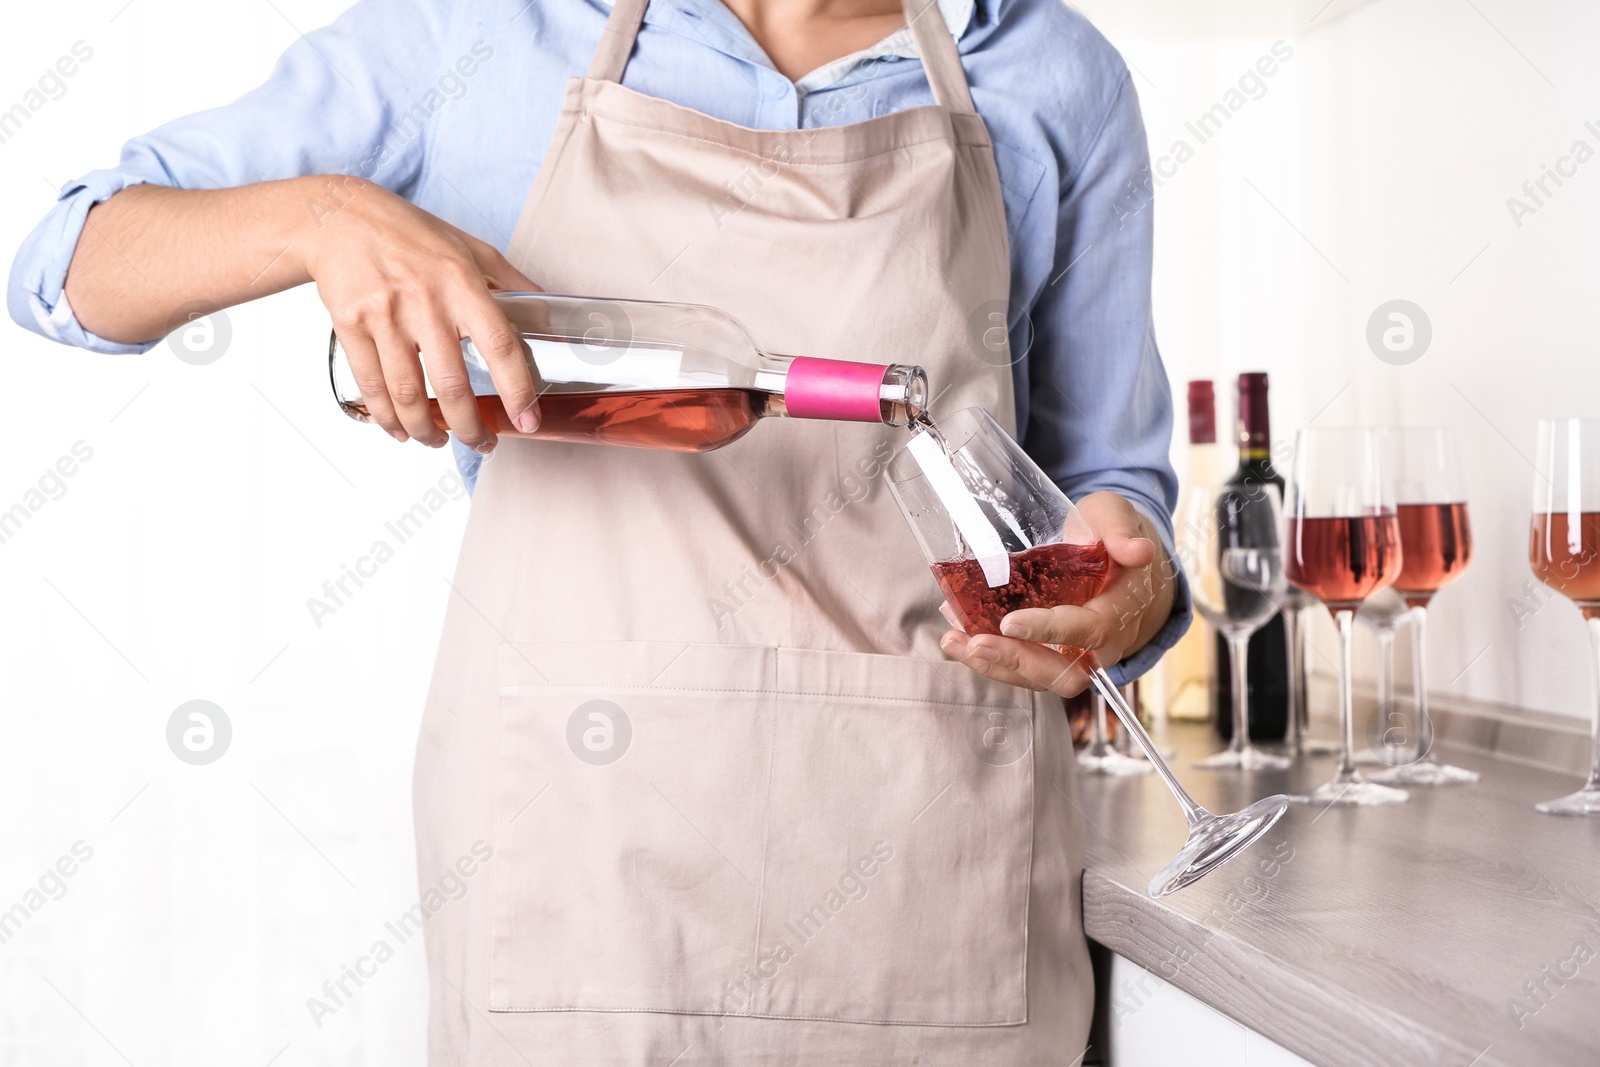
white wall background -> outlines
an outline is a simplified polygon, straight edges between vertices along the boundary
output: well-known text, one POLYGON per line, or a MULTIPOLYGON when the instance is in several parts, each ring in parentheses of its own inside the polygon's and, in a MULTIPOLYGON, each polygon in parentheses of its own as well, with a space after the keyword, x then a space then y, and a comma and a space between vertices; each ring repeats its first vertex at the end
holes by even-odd
MULTIPOLYGON (((309 288, 229 311, 234 341, 218 362, 192 367, 163 347, 142 358, 75 353, 5 324, 6 383, 13 428, 0 460, 0 511, 11 506, 79 439, 94 454, 0 551, 0 665, 7 730, 0 761, 0 912, 12 906, 79 839, 94 854, 0 951, 0 1065, 280 1066, 423 1063, 425 975, 420 940, 410 942, 318 1029, 305 1005, 418 897, 410 814, 410 760, 466 506, 455 498, 402 546, 383 527, 454 471, 446 453, 385 445, 334 407, 325 374, 327 320, 309 288), (213 700, 232 720, 233 743, 219 763, 192 768, 167 749, 166 721, 181 702, 213 700), (305 602, 382 537, 397 548, 395 557, 319 629, 305 602)), ((344 0, 93 1, 13 7, 0 44, 0 100, 6 108, 79 39, 95 54, 0 152, 0 250, 9 258, 65 179, 114 162, 122 139, 176 115, 226 102, 260 81, 297 32, 332 20, 344 0)))
MULTIPOLYGON (((454 498, 336 615, 315 625, 305 602, 375 541, 451 469, 447 455, 382 443, 333 408, 321 360, 327 321, 308 290, 230 311, 233 343, 217 363, 191 367, 163 348, 143 358, 85 356, 6 327, 9 438, 0 460, 0 511, 19 501, 78 440, 94 454, 0 551, 0 678, 8 728, 0 759, 0 905, 44 902, 0 948, 0 1065, 420 1065, 424 980, 420 944, 409 943, 336 1015, 314 1026, 305 1004, 416 898, 408 798, 411 750, 466 505, 454 498), (164 726, 177 705, 198 697, 223 707, 235 732, 228 754, 209 768, 184 765, 167 748, 164 726), (28 890, 79 840, 94 853, 71 877, 34 899, 28 890)), ((1599 10, 1579 1, 1423 0, 1187 4, 1180 0, 1094 0, 1084 6, 1133 62, 1158 156, 1277 39, 1291 41, 1295 57, 1159 190, 1158 327, 1174 380, 1271 370, 1278 436, 1305 422, 1447 421, 1464 431, 1480 557, 1472 572, 1439 600, 1432 655, 1439 689, 1579 714, 1590 691, 1581 626, 1567 605, 1549 606, 1517 630, 1507 605, 1524 579, 1533 421, 1542 414, 1595 414, 1594 305, 1600 162, 1593 162, 1518 230, 1504 200, 1586 133, 1584 120, 1600 120, 1599 10), (1370 309, 1395 296, 1417 301, 1433 319, 1433 349, 1409 368, 1380 364, 1362 340, 1370 309)), ((113 161, 122 138, 178 114, 227 101, 260 80, 297 31, 331 20, 344 0, 92 0, 14 8, 0 46, 0 109, 16 101, 80 39, 95 54, 0 152, 0 248, 8 257, 65 179, 113 161)))
MULTIPOLYGON (((1173 0, 1085 0, 1080 4, 1134 67, 1154 157, 1165 155, 1195 121, 1280 39, 1295 55, 1157 193, 1156 325, 1180 407, 1187 378, 1216 377, 1223 430, 1232 416, 1232 379, 1243 369, 1272 374, 1274 437, 1290 445, 1294 430, 1315 418, 1318 425, 1451 425, 1461 434, 1477 556, 1470 571, 1438 597, 1430 614, 1430 673, 1436 693, 1587 717, 1594 686, 1583 627, 1573 606, 1557 598, 1519 623, 1519 601, 1529 610, 1527 552, 1536 422, 1541 418, 1600 414, 1595 297, 1600 283, 1600 71, 1592 52, 1600 37, 1600 7, 1575 0, 1514 3, 1507 0, 1247 0, 1202 4, 1173 0), (1427 312, 1434 339, 1420 360, 1406 367, 1385 364, 1366 346, 1366 324, 1374 309, 1392 299, 1409 299, 1427 312), (1518 227, 1506 203, 1580 141, 1597 154, 1518 227)), ((1330 674, 1336 657, 1331 623, 1318 633, 1319 667, 1330 674)))

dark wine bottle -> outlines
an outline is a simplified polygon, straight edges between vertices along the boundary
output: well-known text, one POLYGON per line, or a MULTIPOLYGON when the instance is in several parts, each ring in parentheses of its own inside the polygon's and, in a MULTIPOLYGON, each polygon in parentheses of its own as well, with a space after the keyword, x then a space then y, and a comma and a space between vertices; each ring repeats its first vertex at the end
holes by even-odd
MULTIPOLYGON (((1289 705, 1289 666, 1287 628, 1281 611, 1253 635, 1249 640, 1247 686, 1247 719, 1251 741, 1281 741, 1287 736, 1289 705)), ((1272 485, 1281 493, 1285 483, 1272 464, 1268 396, 1268 378, 1264 372, 1241 373, 1238 380, 1238 418, 1239 466, 1225 484, 1251 489, 1272 485)), ((1215 700, 1212 705, 1213 724, 1224 741, 1232 740, 1232 685, 1227 646, 1219 634, 1214 647, 1215 700)))

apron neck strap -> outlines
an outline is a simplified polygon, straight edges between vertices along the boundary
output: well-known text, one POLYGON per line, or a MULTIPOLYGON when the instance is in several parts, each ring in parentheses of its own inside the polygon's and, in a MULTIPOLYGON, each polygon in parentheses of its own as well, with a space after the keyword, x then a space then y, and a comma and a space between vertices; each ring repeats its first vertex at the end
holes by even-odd
MULTIPOLYGON (((903 0, 907 22, 918 48, 933 95, 937 103, 948 110, 960 113, 976 113, 954 37, 948 30, 937 0, 903 0)), ((589 79, 620 82, 643 19, 647 0, 616 0, 587 72, 589 79)))
POLYGON ((908 25, 916 43, 935 101, 950 112, 976 114, 956 42, 945 21, 937 0, 903 0, 908 25))
POLYGON ((620 82, 642 21, 647 0, 615 0, 613 7, 587 72, 588 79, 620 82))

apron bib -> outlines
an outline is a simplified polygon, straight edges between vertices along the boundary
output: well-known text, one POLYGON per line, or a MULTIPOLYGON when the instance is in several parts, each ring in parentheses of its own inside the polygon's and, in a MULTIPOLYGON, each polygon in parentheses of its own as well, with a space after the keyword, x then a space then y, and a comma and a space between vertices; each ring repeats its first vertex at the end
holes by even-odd
MULTIPOLYGON (((986 681, 940 654, 939 592, 881 476, 905 429, 773 419, 730 447, 704 455, 505 439, 481 469, 419 742, 415 788, 421 882, 428 887, 473 852, 494 854, 428 922, 432 1064, 1071 1063, 1086 1043, 1093 989, 1079 911, 1083 827, 1072 803, 1072 751, 1059 699, 986 681)), ((587 76, 569 81, 559 126, 513 235, 509 258, 568 294, 714 304, 737 317, 768 351, 926 367, 941 411, 981 404, 1013 429, 1010 367, 971 337, 971 322, 1008 299, 1007 229, 991 144, 972 103, 955 44, 932 5, 907 10, 937 104, 845 126, 773 131, 741 128, 621 86, 646 0, 618 0, 587 76)))

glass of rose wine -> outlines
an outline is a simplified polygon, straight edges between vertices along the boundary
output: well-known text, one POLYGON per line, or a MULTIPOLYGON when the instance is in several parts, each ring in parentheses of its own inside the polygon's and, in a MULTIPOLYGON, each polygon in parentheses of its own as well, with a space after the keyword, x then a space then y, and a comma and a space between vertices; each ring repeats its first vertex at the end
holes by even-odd
POLYGON ((1226 641, 1232 675, 1233 732, 1228 748, 1194 764, 1208 770, 1280 770, 1289 767, 1290 759, 1263 751, 1250 742, 1247 724, 1247 654, 1250 637, 1277 613, 1286 591, 1282 554, 1281 509, 1277 486, 1259 483, 1252 486, 1191 486, 1184 492, 1177 515, 1177 550, 1189 577, 1191 594, 1196 608, 1226 641))
MULTIPOLYGON (((1070 500, 986 411, 971 407, 941 418, 937 426, 925 415, 919 418, 910 442, 896 453, 888 467, 888 482, 958 623, 967 634, 997 634, 1004 615, 1022 608, 1085 604, 1100 593, 1110 576, 1111 562, 1104 546, 1070 500)), ((1190 796, 1092 651, 1057 647, 1086 667, 1093 685, 1181 805, 1188 824, 1188 838, 1179 852, 1149 883, 1148 894, 1156 898, 1181 889, 1221 866, 1266 833, 1283 814, 1288 801, 1281 795, 1266 798, 1230 815, 1211 814, 1190 796)))
POLYGON ((1293 477, 1287 502, 1286 567, 1288 581, 1319 599, 1332 613, 1338 634, 1339 698, 1341 745, 1335 778, 1309 793, 1291 796, 1298 803, 1372 805, 1404 802, 1409 796, 1402 790, 1366 781, 1353 763, 1353 698, 1351 668, 1352 629, 1356 611, 1371 593, 1393 583, 1402 565, 1396 504, 1379 431, 1356 429, 1304 429, 1297 434, 1293 477))
POLYGON ((1444 585, 1460 577, 1472 560, 1472 542, 1455 431, 1438 427, 1393 429, 1386 432, 1387 452, 1394 478, 1402 559, 1401 571, 1392 586, 1405 600, 1412 628, 1413 644, 1412 660, 1416 711, 1414 760, 1370 775, 1373 781, 1396 785, 1427 786, 1478 782, 1478 773, 1439 762, 1435 754, 1427 691, 1425 625, 1431 597, 1444 585))
MULTIPOLYGON (((1589 630, 1595 673, 1600 678, 1600 419, 1542 420, 1539 429, 1530 553, 1533 574, 1547 586, 1571 600, 1581 611, 1589 630)), ((1600 693, 1591 704, 1591 766, 1585 786, 1573 794, 1535 805, 1541 813, 1568 815, 1600 815, 1600 693)))

